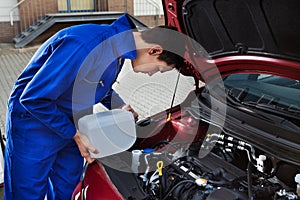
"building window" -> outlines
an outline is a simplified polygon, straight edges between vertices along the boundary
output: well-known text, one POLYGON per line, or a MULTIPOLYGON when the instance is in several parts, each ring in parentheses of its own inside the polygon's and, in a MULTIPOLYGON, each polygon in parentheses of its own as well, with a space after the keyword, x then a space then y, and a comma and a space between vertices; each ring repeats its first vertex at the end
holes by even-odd
POLYGON ((95 9, 95 0, 58 0, 58 10, 61 12, 68 12, 85 11, 94 11, 95 9))

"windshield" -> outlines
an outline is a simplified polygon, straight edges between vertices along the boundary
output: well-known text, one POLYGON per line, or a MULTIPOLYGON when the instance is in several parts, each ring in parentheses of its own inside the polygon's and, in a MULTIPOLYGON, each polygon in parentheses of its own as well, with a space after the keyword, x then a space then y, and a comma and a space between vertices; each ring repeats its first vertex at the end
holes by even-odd
POLYGON ((224 78, 224 84, 227 91, 228 96, 240 103, 251 106, 255 106, 264 109, 273 109, 277 111, 281 111, 288 112, 299 115, 300 113, 300 84, 299 80, 288 79, 288 78, 278 76, 263 74, 234 74, 224 78))

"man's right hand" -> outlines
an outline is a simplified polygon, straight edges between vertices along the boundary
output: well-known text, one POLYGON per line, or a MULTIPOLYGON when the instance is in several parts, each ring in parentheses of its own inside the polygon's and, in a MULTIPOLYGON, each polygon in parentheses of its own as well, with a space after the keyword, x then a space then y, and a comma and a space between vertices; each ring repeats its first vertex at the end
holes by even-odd
POLYGON ((96 154, 100 151, 93 147, 88 138, 88 137, 77 130, 76 134, 73 137, 73 138, 77 145, 80 151, 82 156, 86 159, 88 163, 92 163, 95 159, 96 158, 91 158, 90 153, 91 152, 96 154))

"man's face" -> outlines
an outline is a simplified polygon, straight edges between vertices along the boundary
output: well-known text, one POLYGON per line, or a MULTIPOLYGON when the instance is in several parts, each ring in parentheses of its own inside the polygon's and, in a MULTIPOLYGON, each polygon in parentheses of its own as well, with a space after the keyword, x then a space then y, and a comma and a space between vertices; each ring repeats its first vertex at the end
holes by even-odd
POLYGON ((134 73, 135 72, 139 72, 147 74, 150 76, 151 76, 157 72, 161 72, 161 73, 172 70, 174 68, 173 64, 172 66, 168 66, 164 61, 148 62, 147 62, 140 64, 135 64, 133 60, 132 62, 132 65, 134 73))
POLYGON ((139 72, 147 74, 150 76, 151 76, 157 72, 161 72, 162 73, 174 69, 174 65, 167 65, 167 63, 158 59, 159 54, 158 53, 154 53, 150 51, 146 51, 142 52, 139 52, 136 59, 131 61, 134 73, 135 72, 139 72))

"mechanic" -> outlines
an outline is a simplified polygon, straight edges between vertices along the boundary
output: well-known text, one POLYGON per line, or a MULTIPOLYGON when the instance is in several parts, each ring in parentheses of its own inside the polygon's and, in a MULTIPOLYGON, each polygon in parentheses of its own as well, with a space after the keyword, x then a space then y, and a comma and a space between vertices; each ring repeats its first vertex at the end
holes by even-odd
MULTIPOLYGON (((17 80, 14 86, 8 102, 6 129, 7 140, 5 154, 5 190, 4 199, 9 200, 27 199, 32 200, 38 199, 43 200, 47 195, 47 199, 70 199, 73 191, 80 178, 83 168, 84 159, 90 163, 94 161, 90 156, 89 152, 98 153, 98 150, 91 146, 86 136, 79 132, 76 125, 78 119, 86 114, 91 114, 93 105, 99 102, 109 109, 122 108, 132 112, 136 120, 138 116, 132 107, 124 102, 112 88, 114 82, 123 65, 125 59, 130 59, 134 71, 146 73, 150 76, 157 72, 162 72, 181 67, 183 63, 182 55, 168 51, 166 45, 178 43, 175 38, 165 34, 160 34, 162 30, 166 30, 170 27, 157 27, 138 32, 127 13, 109 25, 102 25, 88 24, 69 27, 60 31, 47 40, 37 51, 17 80)), ((184 43, 180 46, 184 48, 184 43)))

